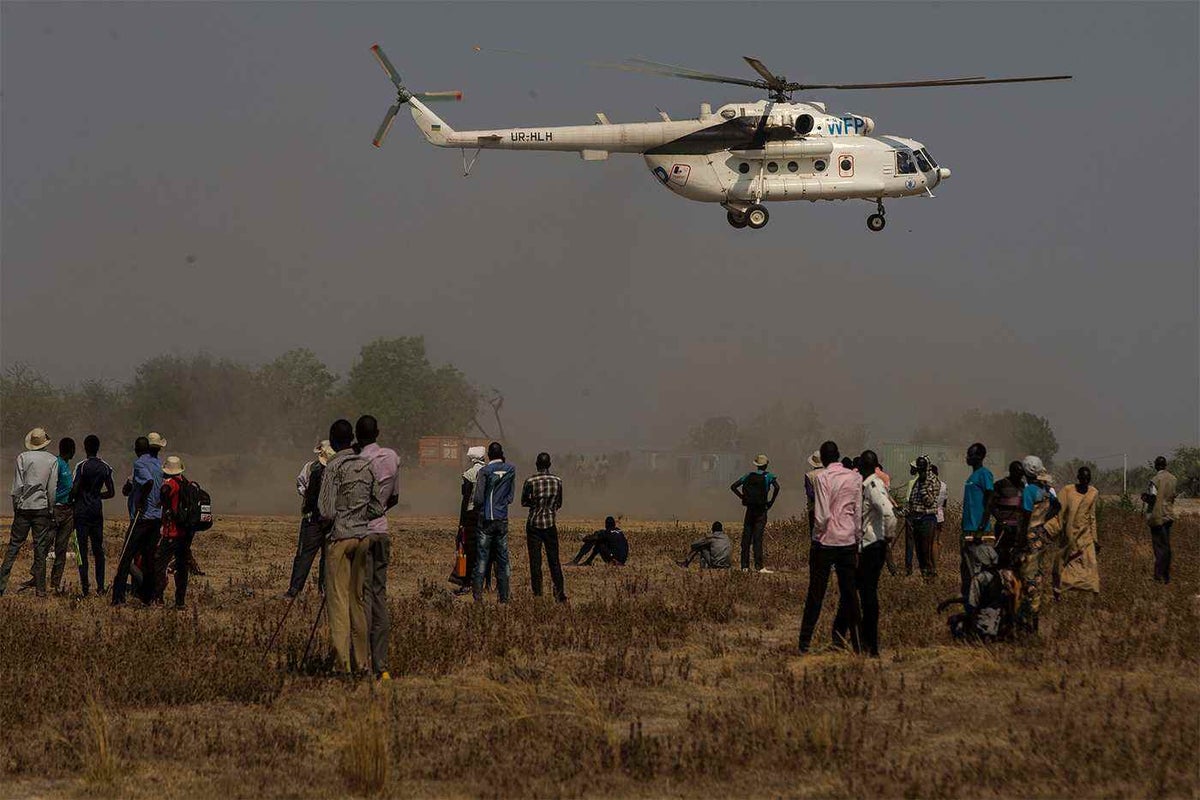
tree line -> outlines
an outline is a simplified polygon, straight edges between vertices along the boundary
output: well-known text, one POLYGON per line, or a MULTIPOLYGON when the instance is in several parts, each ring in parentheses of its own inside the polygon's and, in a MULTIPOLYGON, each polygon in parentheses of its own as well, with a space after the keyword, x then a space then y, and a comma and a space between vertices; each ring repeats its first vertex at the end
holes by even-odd
POLYGON ((13 364, 0 376, 0 443, 7 450, 19 448, 25 433, 33 427, 45 427, 54 438, 95 433, 112 446, 152 429, 160 431, 182 450, 197 455, 268 452, 309 447, 324 436, 332 419, 342 416, 353 419, 360 413, 374 413, 389 445, 410 456, 415 454, 420 436, 465 433, 471 425, 481 398, 477 389, 452 365, 435 366, 428 358, 423 337, 382 338, 364 345, 345 377, 334 374, 310 349, 293 349, 258 367, 202 353, 158 356, 141 363, 127 383, 90 379, 74 385, 56 386, 27 364, 13 364))

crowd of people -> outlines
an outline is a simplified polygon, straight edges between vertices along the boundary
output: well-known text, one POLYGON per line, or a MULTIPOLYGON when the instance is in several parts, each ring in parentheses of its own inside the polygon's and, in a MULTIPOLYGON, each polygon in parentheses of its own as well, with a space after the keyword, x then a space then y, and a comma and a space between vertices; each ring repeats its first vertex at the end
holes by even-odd
MULTIPOLYGON (((20 585, 42 596, 60 590, 69 548, 77 554, 82 595, 91 594, 88 552, 92 557, 96 592, 120 607, 131 591, 147 605, 162 605, 169 577, 174 575, 176 608, 185 608, 188 576, 200 572, 191 550, 195 534, 211 525, 211 500, 188 476, 180 456, 162 457, 167 440, 156 431, 135 439, 131 475, 123 485, 130 520, 110 588, 106 584, 102 502, 115 496, 113 469, 99 456, 100 440, 93 434, 84 439, 85 458, 74 465, 75 440, 63 438, 53 456, 47 431, 37 427, 25 437, 25 450, 17 457, 12 489, 14 518, 0 576, 1 596, 23 542, 33 535, 33 563, 29 580, 20 585), (47 583, 47 559, 52 549, 54 564, 47 583)), ((964 455, 971 472, 963 485, 960 546, 961 613, 951 628, 965 635, 996 637, 1008 632, 1036 633, 1046 581, 1056 597, 1065 590, 1100 592, 1095 490, 1088 467, 1080 467, 1073 483, 1059 489, 1037 455, 1012 462, 1001 481, 984 465, 987 447, 975 442, 964 455)), ((389 678, 387 577, 390 549, 387 512, 398 504, 400 458, 394 450, 378 445, 380 429, 374 416, 364 415, 355 424, 337 419, 295 479, 302 516, 285 600, 293 602, 306 586, 315 560, 336 672, 389 678)), ((905 540, 905 573, 912 576, 914 561, 925 580, 934 579, 950 490, 926 455, 910 462, 910 481, 896 488, 873 450, 843 458, 836 443, 827 440, 810 458, 804 481, 810 537, 809 580, 798 639, 800 653, 809 652, 832 572, 838 583, 838 603, 831 630, 835 646, 879 655, 879 584, 884 569, 897 573, 891 550, 901 534, 905 540)), ((525 529, 532 594, 542 596, 544 556, 556 601, 567 601, 557 522, 564 499, 564 480, 553 472, 549 453, 537 454, 534 473, 517 488, 518 472, 498 442, 468 450, 469 467, 462 473, 457 556, 451 578, 479 604, 494 580, 498 602, 508 603, 512 594, 508 539, 510 506, 517 500, 526 511, 525 529)), ((751 470, 729 486, 744 508, 739 566, 769 575, 763 544, 768 515, 782 489, 766 455, 758 455, 751 470)), ((1143 498, 1155 556, 1154 580, 1169 583, 1176 480, 1160 456, 1143 498)), ((568 567, 589 567, 597 557, 614 566, 625 566, 630 556, 629 540, 611 515, 602 528, 584 537, 568 567)), ((733 544, 719 521, 691 546, 681 568, 732 569, 733 544)))

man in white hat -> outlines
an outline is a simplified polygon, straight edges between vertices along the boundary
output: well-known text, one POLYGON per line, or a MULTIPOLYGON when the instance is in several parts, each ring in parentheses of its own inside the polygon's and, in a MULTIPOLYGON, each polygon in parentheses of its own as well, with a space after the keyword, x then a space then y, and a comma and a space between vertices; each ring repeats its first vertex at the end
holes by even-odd
POLYGON ((729 486, 745 508, 743 531, 741 542, 741 570, 750 569, 750 554, 753 547, 754 566, 757 571, 764 574, 774 572, 764 566, 763 543, 768 511, 773 505, 779 494, 780 487, 775 475, 768 471, 769 460, 765 454, 759 454, 754 460, 754 470, 744 475, 729 486))
POLYGON ((328 440, 322 440, 312 449, 315 458, 305 463, 297 477, 296 489, 302 500, 301 520, 296 551, 293 562, 289 587, 284 596, 289 599, 295 597, 302 591, 310 573, 313 560, 319 552, 320 556, 318 571, 318 591, 324 591, 327 548, 326 537, 330 523, 321 517, 318 506, 322 476, 326 465, 335 454, 328 440))
POLYGON ((33 571, 36 593, 40 598, 46 596, 46 555, 51 542, 52 510, 58 482, 58 464, 55 456, 45 451, 51 440, 43 428, 33 428, 24 439, 26 450, 17 457, 11 492, 14 512, 9 544, 0 571, 0 596, 5 591, 13 565, 23 543, 32 530, 34 551, 33 571))
POLYGON ((168 565, 174 560, 175 608, 180 611, 185 608, 186 593, 189 574, 188 559, 189 530, 185 528, 180 517, 181 503, 188 479, 184 477, 185 465, 179 456, 169 456, 163 464, 162 472, 165 477, 160 489, 161 503, 163 512, 160 536, 154 560, 154 574, 152 604, 161 605, 167 584, 168 565))

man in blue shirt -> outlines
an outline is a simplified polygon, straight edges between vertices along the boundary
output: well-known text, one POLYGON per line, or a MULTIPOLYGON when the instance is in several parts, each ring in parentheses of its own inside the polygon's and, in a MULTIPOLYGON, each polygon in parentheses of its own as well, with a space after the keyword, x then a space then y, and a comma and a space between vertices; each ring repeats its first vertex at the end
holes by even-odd
POLYGON ((966 602, 975 570, 974 563, 975 548, 982 547, 993 549, 995 540, 990 531, 988 511, 994 490, 994 478, 990 470, 983 466, 987 451, 982 443, 976 442, 967 449, 966 463, 973 469, 964 486, 962 518, 962 536, 960 552, 960 572, 962 596, 966 602))
MULTIPOLYGON (((160 492, 163 480, 162 465, 152 451, 148 437, 139 437, 135 442, 134 449, 137 457, 133 466, 133 475, 125 488, 129 497, 131 522, 113 584, 113 605, 121 605, 125 603, 126 584, 132 562, 137 554, 142 556, 142 575, 152 575, 154 556, 160 534, 162 514, 160 492)), ((149 604, 153 590, 153 581, 144 579, 140 592, 145 603, 149 604)))
POLYGON ((60 440, 57 460, 58 480, 54 502, 53 521, 53 553, 54 563, 51 571, 50 585, 57 593, 62 591, 61 584, 66 564, 67 554, 74 532, 74 510, 71 501, 73 474, 70 462, 76 455, 76 442, 68 437, 60 440))
POLYGON ((766 574, 773 572, 764 566, 763 543, 768 511, 778 497, 780 487, 775 475, 767 470, 769 461, 766 455, 760 454, 754 460, 755 470, 742 476, 730 486, 730 490, 740 499, 745 509, 743 532, 741 540, 741 570, 749 570, 752 546, 756 571, 766 574))
POLYGON ((493 441, 488 447, 488 464, 478 471, 473 498, 479 521, 477 535, 478 557, 473 582, 473 595, 476 602, 482 602, 484 576, 488 573, 489 563, 495 558, 499 601, 507 604, 510 594, 510 573, 508 543, 508 508, 513 499, 516 476, 516 467, 506 461, 501 444, 493 441))

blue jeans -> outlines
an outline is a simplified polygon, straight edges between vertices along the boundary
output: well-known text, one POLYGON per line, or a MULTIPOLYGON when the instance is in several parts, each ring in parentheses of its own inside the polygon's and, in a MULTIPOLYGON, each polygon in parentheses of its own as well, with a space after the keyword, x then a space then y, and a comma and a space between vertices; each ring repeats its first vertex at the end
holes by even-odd
POLYGON ((481 603, 484 578, 493 559, 496 565, 495 573, 498 587, 499 599, 501 603, 507 603, 510 596, 510 570, 508 544, 508 520, 484 520, 480 519, 477 533, 477 543, 478 555, 473 582, 473 594, 476 601, 481 603))

